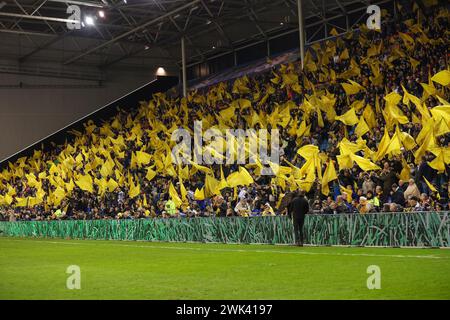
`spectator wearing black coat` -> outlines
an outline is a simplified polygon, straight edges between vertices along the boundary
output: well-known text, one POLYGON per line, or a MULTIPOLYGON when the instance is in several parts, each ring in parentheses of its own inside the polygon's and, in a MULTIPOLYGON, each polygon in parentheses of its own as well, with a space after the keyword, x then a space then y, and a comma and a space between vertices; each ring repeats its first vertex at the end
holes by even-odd
POLYGON ((391 197, 391 202, 403 206, 401 207, 405 207, 405 200, 403 191, 400 189, 398 185, 394 183, 392 186, 391 197))

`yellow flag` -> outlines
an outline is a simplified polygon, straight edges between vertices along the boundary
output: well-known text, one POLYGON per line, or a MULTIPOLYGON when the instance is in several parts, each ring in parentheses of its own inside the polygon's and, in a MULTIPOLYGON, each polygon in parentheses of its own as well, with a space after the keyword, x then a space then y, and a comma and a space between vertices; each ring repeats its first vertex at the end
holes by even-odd
POLYGON ((192 161, 189 161, 195 169, 196 169, 205 173, 206 174, 213 174, 213 173, 212 169, 205 166, 200 165, 192 161))
POLYGON ((28 204, 28 197, 21 198, 17 197, 15 198, 16 202, 15 206, 18 207, 26 207, 28 204))
POLYGON ((140 194, 140 187, 139 183, 137 183, 135 184, 131 175, 129 177, 129 189, 128 194, 131 199, 135 198, 136 197, 140 194))
POLYGON ((64 199, 65 195, 64 189, 63 189, 60 187, 58 187, 53 194, 53 205, 54 205, 58 206, 62 201, 64 199))
POLYGON ((364 135, 364 134, 370 131, 370 129, 365 121, 363 117, 360 117, 358 124, 355 129, 355 132, 359 138, 360 137, 364 135))
POLYGON ((428 163, 430 167, 431 167, 441 173, 445 171, 445 158, 444 151, 440 150, 440 151, 434 160, 428 163))
POLYGON ((204 188, 199 189, 201 190, 197 189, 195 190, 194 195, 194 199, 197 200, 203 200, 205 199, 205 195, 204 188))
POLYGON ((219 113, 221 120, 222 118, 224 122, 229 122, 235 115, 235 107, 229 107, 225 109, 220 111, 219 113))
POLYGON ((152 170, 151 168, 147 168, 146 180, 147 179, 149 181, 151 181, 156 175, 157 174, 156 171, 152 170))
POLYGON ((423 178, 429 188, 432 192, 438 193, 437 189, 427 180, 425 176, 423 176, 423 178))
POLYGON ((435 107, 430 110, 435 123, 439 122, 441 119, 445 121, 445 123, 450 124, 450 105, 445 105, 443 106, 439 106, 435 107))
POLYGON ((107 182, 105 178, 101 178, 100 180, 96 178, 94 180, 94 184, 97 185, 98 189, 98 194, 102 196, 106 193, 107 189, 107 182))
POLYGON ((410 50, 414 48, 415 42, 413 38, 409 35, 405 33, 399 32, 399 35, 400 37, 403 41, 406 47, 410 50))
POLYGON ((341 53, 340 58, 342 60, 347 60, 351 57, 349 57, 349 53, 347 48, 345 48, 345 50, 341 53))
POLYGON ((361 91, 361 90, 365 90, 363 86, 362 86, 356 82, 351 80, 349 80, 347 81, 351 83, 350 84, 346 83, 343 83, 341 84, 347 96, 352 95, 357 93, 361 91))
POLYGON ((240 109, 241 110, 248 109, 246 108, 251 108, 251 101, 247 99, 238 99, 233 101, 232 101, 230 105, 231 107, 240 109))
POLYGON ((377 161, 381 159, 386 155, 389 145, 390 141, 390 137, 387 129, 386 128, 383 136, 378 146, 378 150, 374 157, 374 160, 377 161))
POLYGON ((343 138, 338 144, 340 152, 341 155, 352 154, 353 154, 363 149, 363 148, 362 144, 353 143, 348 140, 347 138, 343 138))
POLYGON ((112 160, 112 159, 109 158, 102 166, 100 170, 101 175, 106 178, 107 177, 110 175, 112 175, 115 164, 112 160))
POLYGON ((386 153, 392 155, 396 155, 401 154, 401 150, 402 144, 398 132, 397 132, 391 137, 389 145, 386 151, 386 153))
POLYGON ((341 185, 340 184, 340 189, 341 193, 346 193, 347 197, 347 201, 350 202, 352 201, 352 193, 353 193, 352 189, 348 189, 345 187, 341 185))
MULTIPOLYGON (((435 138, 433 130, 432 129, 427 131, 427 132, 424 136, 423 141, 419 148, 414 152, 415 164, 419 164, 421 160, 423 155, 431 148, 435 146, 435 138)), ((419 143, 417 139, 415 140, 419 143)))
POLYGON ((328 195, 329 193, 329 188, 328 183, 334 180, 338 179, 336 171, 332 160, 330 159, 328 163, 322 178, 322 183, 321 190, 324 195, 328 195))
POLYGON ((285 85, 294 85, 292 84, 298 83, 298 75, 296 74, 291 73, 287 74, 283 74, 282 77, 284 86, 285 85))
POLYGON ((431 96, 436 94, 436 89, 433 84, 420 83, 422 87, 423 87, 425 92, 424 93, 423 98, 428 98, 428 96, 431 96))
POLYGON ((244 167, 239 167, 239 171, 237 171, 229 175, 226 180, 229 187, 232 187, 249 185, 254 182, 253 178, 251 176, 248 172, 244 167))
POLYGON ((409 57, 409 59, 410 63, 413 68, 414 71, 420 63, 420 61, 413 59, 415 58, 409 57))
POLYGON ((400 139, 402 143, 406 150, 413 150, 416 145, 414 138, 406 132, 399 132, 400 139))
POLYGON ((177 208, 181 206, 182 202, 181 198, 179 197, 177 192, 175 188, 172 183, 173 182, 170 182, 169 189, 169 195, 171 199, 175 204, 175 205, 177 208))
POLYGON ((363 115, 364 119, 369 127, 369 128, 373 128, 377 126, 377 122, 376 119, 375 114, 373 111, 372 107, 368 104, 364 110, 363 115))
POLYGON ((183 202, 183 203, 187 203, 187 191, 184 185, 181 177, 179 177, 179 183, 180 187, 181 199, 183 202))
POLYGON ((81 190, 86 191, 92 193, 94 192, 93 187, 93 181, 92 177, 88 174, 87 175, 81 176, 80 177, 77 181, 76 179, 75 182, 81 190))
POLYGON ((227 187, 228 187, 228 185, 224 175, 222 165, 220 166, 221 172, 221 176, 219 184, 217 187, 217 188, 219 191, 227 187))
POLYGON ((210 197, 214 195, 220 195, 220 191, 218 190, 219 182, 215 177, 210 175, 206 175, 205 180, 205 195, 208 197, 210 197))
POLYGON ((360 156, 358 156, 354 154, 353 154, 349 156, 351 157, 351 159, 365 172, 373 170, 380 170, 381 168, 369 160, 360 156))
POLYGON ((356 109, 352 108, 349 110, 344 114, 340 116, 336 116, 335 119, 340 121, 347 125, 352 126, 358 123, 359 121, 358 116, 357 118, 355 110, 356 109))
POLYGON ((432 77, 431 80, 443 86, 448 86, 450 83, 450 71, 448 70, 444 70, 440 72, 439 72, 432 77))
POLYGON ((152 156, 149 154, 145 152, 140 151, 136 151, 137 164, 138 163, 140 165, 147 165, 150 161, 152 156))
POLYGON ((410 169, 405 159, 402 156, 402 167, 403 167, 400 174, 400 179, 404 181, 409 181, 410 177, 411 177, 410 173, 410 169))
POLYGON ((112 192, 118 188, 118 183, 113 179, 111 177, 107 183, 107 187, 109 192, 112 192))
POLYGON ((308 136, 309 136, 311 125, 311 124, 307 126, 306 124, 306 120, 307 119, 303 118, 302 122, 301 122, 299 127, 296 132, 297 136, 297 137, 308 136))
MULTIPOLYGON (((144 199, 142 204, 144 207, 145 208, 149 207, 148 206, 147 196, 144 194, 143 197, 144 199)), ((148 216, 147 213, 146 216, 148 216)))
POLYGON ((305 145, 303 146, 297 150, 297 154, 298 154, 304 158, 304 159, 309 160, 309 159, 314 157, 314 156, 318 155, 319 151, 319 149, 316 145, 308 144, 310 145, 305 145))
POLYGON ((11 203, 12 203, 14 199, 8 194, 7 193, 4 197, 4 203, 8 204, 6 205, 11 205, 11 203))
POLYGON ((339 34, 337 30, 335 30, 337 29, 333 27, 331 31, 330 30, 330 35, 335 36, 337 36, 339 34))

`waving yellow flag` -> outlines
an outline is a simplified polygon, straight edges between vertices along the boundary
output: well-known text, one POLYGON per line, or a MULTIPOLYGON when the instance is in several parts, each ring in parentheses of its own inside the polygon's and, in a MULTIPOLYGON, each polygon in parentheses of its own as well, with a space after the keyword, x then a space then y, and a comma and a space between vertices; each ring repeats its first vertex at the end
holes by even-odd
POLYGON ((226 180, 229 187, 232 187, 249 185, 254 182, 253 178, 251 176, 248 172, 244 167, 239 167, 239 171, 237 171, 229 175, 226 180))
POLYGON ((433 153, 435 153, 436 157, 433 161, 429 162, 428 161, 429 166, 438 171, 438 172, 442 172, 445 171, 445 155, 444 150, 440 148, 435 148, 439 151, 438 152, 434 151, 433 149, 433 153))
POLYGON ((425 176, 423 176, 423 178, 427 185, 431 191, 436 193, 438 192, 436 188, 435 188, 433 184, 432 184, 427 180, 425 176))
POLYGON ((147 168, 147 171, 146 178, 149 182, 150 181, 157 175, 156 171, 152 170, 151 168, 147 168))
POLYGON ((181 198, 179 197, 177 192, 175 188, 172 183, 173 182, 170 182, 169 189, 169 195, 172 200, 177 208, 181 206, 182 202, 181 198))
POLYGON ((413 38, 409 35, 405 33, 399 32, 400 37, 403 41, 405 45, 408 49, 409 50, 413 49, 415 45, 415 42, 413 38))
POLYGON ((117 189, 119 185, 118 184, 114 179, 110 178, 108 182, 107 183, 107 187, 109 192, 112 192, 117 189))
POLYGON ((356 82, 351 80, 349 80, 347 81, 351 83, 350 84, 346 83, 343 83, 341 84, 347 96, 355 94, 361 91, 361 90, 365 90, 365 88, 356 82))
POLYGON ((93 181, 92 177, 88 174, 83 176, 82 176, 77 180, 75 180, 75 182, 81 190, 93 193, 93 181))
POLYGON ((336 116, 335 119, 340 121, 347 125, 352 126, 358 123, 359 121, 358 116, 357 118, 356 113, 354 108, 349 109, 347 112, 340 116, 336 116))
POLYGON ((203 200, 205 199, 205 195, 204 188, 199 189, 201 190, 197 189, 195 190, 194 195, 194 199, 197 200, 203 200))
POLYGON ((131 199, 135 198, 136 197, 140 194, 140 187, 139 183, 134 184, 134 182, 130 174, 129 181, 129 189, 128 194, 131 199))
POLYGON ((359 138, 360 137, 364 135, 364 134, 370 131, 370 129, 365 121, 363 117, 360 117, 358 124, 355 129, 355 132, 359 138))
POLYGON ((448 86, 450 83, 450 71, 448 70, 444 70, 434 75, 431 79, 433 81, 443 86, 448 86))
POLYGON ((336 171, 332 160, 330 159, 323 175, 322 182, 321 190, 323 195, 328 195, 330 191, 329 188, 328 183, 334 180, 338 179, 336 171))

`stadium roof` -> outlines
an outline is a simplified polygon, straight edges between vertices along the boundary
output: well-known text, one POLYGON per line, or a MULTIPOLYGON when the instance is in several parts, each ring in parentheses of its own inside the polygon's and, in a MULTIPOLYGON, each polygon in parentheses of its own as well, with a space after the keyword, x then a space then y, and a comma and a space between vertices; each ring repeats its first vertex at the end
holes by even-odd
MULTIPOLYGON (((176 73, 181 61, 180 40, 184 36, 188 64, 195 64, 219 55, 229 53, 258 42, 298 30, 297 9, 297 0, 114 0, 93 0, 87 1, 65 0, 0 0, 0 45, 2 57, 17 62, 14 66, 0 64, 0 72, 58 75, 70 77, 71 68, 87 68, 79 77, 85 79, 100 79, 102 71, 110 67, 140 68, 144 66, 158 66, 173 67, 176 73), (74 21, 67 11, 69 5, 79 6, 81 10, 81 20, 85 25, 78 29, 70 30, 66 24, 74 21), (56 70, 53 65, 46 66, 47 62, 59 64, 56 70), (104 14, 104 18, 99 16, 100 9, 104 14), (85 20, 89 16, 93 17, 93 21, 85 20), (39 62, 40 68, 33 67, 39 62)), ((319 34, 324 38, 334 26, 341 33, 352 27, 353 23, 360 23, 370 1, 339 0, 302 0, 306 29, 306 43, 319 34)), ((378 3, 385 3, 390 1, 374 1, 378 3)))

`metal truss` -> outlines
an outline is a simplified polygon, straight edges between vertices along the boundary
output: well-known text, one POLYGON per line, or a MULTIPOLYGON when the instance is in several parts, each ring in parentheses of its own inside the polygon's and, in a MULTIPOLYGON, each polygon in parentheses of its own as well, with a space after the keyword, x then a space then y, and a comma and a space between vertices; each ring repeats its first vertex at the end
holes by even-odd
MULTIPOLYGON (((0 0, 0 32, 25 39, 27 43, 9 57, 21 64, 31 63, 44 60, 48 53, 48 61, 56 62, 65 68, 81 65, 93 67, 101 71, 116 65, 134 66, 138 68, 143 65, 165 66, 178 68, 181 64, 180 38, 185 38, 187 64, 192 65, 216 57, 235 52, 256 43, 269 40, 280 35, 292 32, 298 32, 297 0, 100 0, 0 0), (86 26, 78 30, 68 30, 67 23, 74 22, 66 11, 69 5, 78 5, 82 11, 82 20, 88 15, 94 16, 101 9, 106 15, 105 19, 97 18, 94 26, 86 26), (58 58, 58 44, 65 43, 64 55, 58 58)), ((376 1, 334 0, 301 0, 306 30, 306 43, 310 42, 321 32, 326 39, 333 26, 340 33, 351 29, 355 23, 354 13, 360 13, 359 21, 365 14, 365 9, 371 3, 387 3, 395 0, 376 1), (343 26, 333 22, 340 18, 345 18, 343 26)), ((3 44, 0 35, 0 51, 3 44)))

